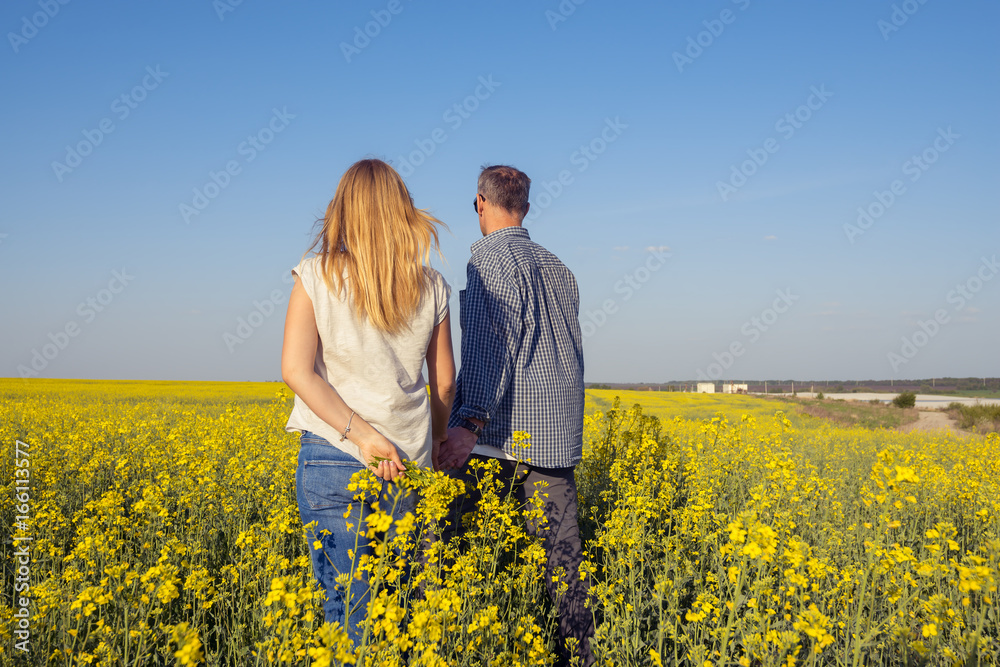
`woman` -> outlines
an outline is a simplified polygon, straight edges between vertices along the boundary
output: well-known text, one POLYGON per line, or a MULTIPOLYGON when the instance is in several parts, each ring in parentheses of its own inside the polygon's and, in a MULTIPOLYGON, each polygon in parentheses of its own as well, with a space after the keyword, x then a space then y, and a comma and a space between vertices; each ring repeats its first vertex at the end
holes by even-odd
POLYGON ((285 430, 301 432, 296 483, 300 516, 304 524, 317 521, 316 535, 324 548, 317 550, 310 538, 313 572, 327 596, 324 608, 327 622, 340 621, 358 641, 357 623, 364 617, 364 590, 354 589, 350 610, 345 610, 346 589, 334 582, 338 572, 349 573, 359 519, 353 515, 354 531, 347 531, 344 514, 354 495, 347 487, 353 473, 369 467, 385 486, 403 474, 402 458, 437 468, 437 449, 446 438, 447 422, 454 394, 455 371, 448 312, 449 287, 440 273, 426 265, 432 246, 438 253, 437 219, 416 207, 398 172, 380 160, 366 159, 353 164, 342 177, 309 256, 292 270, 295 278, 287 312, 282 353, 282 378, 297 397, 285 430), (421 374, 426 359, 429 383, 421 374))

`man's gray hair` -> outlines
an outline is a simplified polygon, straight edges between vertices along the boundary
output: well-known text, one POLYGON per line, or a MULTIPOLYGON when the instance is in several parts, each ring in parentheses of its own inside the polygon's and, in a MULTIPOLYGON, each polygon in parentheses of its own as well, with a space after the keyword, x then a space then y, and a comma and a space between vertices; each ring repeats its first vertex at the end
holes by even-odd
POLYGON ((527 211, 530 186, 531 182, 527 175, 514 167, 503 165, 483 166, 478 181, 478 194, 482 194, 486 200, 512 213, 522 220, 527 211))

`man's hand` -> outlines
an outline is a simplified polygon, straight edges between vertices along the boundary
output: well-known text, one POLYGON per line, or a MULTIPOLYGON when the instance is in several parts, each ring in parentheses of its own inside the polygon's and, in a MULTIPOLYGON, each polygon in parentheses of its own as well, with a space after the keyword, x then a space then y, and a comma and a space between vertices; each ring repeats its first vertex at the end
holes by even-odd
POLYGON ((439 454, 439 461, 442 468, 449 469, 461 469, 468 460, 475 446, 478 439, 471 431, 461 427, 453 427, 448 429, 448 438, 441 444, 439 454))

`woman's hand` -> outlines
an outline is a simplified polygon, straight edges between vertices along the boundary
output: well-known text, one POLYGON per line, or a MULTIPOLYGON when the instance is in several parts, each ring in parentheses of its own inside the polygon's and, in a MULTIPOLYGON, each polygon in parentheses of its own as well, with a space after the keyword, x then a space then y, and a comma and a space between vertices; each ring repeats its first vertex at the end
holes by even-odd
POLYGON ((359 433, 355 436, 355 427, 348 438, 358 446, 363 459, 376 476, 387 481, 394 481, 403 475, 405 471, 405 467, 395 446, 387 438, 363 421, 364 426, 358 429, 359 433))

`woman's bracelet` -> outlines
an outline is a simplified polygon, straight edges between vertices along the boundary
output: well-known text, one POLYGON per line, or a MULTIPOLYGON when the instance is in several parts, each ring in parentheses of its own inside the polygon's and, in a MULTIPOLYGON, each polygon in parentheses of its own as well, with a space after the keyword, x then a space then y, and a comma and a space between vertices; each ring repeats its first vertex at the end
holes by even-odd
POLYGON ((349 420, 347 426, 340 439, 341 442, 348 439, 348 434, 351 429, 351 425, 354 415, 355 417, 355 413, 353 410, 349 420))

